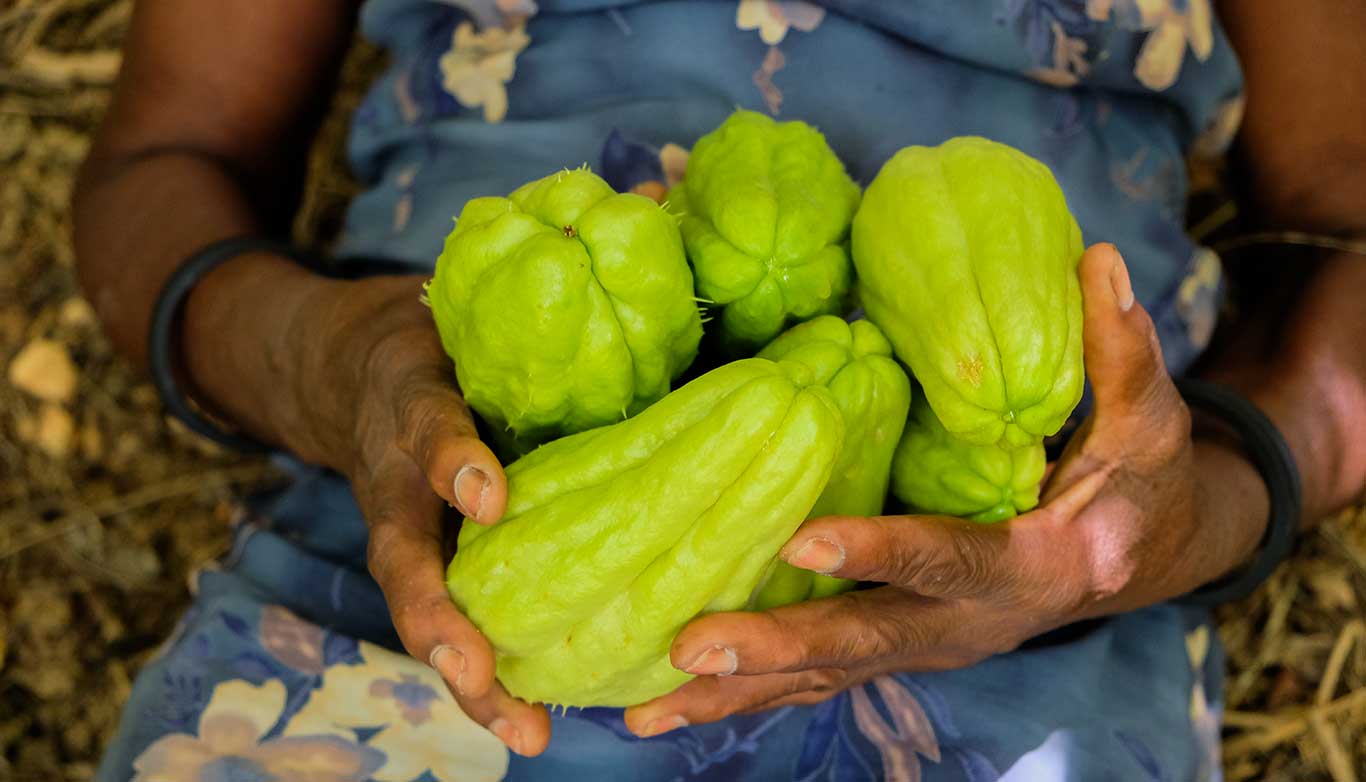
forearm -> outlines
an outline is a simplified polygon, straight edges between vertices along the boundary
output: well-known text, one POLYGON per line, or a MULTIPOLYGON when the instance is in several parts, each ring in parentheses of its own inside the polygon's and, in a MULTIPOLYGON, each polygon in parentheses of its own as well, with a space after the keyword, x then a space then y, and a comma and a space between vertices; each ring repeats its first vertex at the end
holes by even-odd
MULTIPOLYGON (((186 387, 195 399, 259 439, 289 448, 314 462, 342 468, 335 461, 350 450, 334 440, 345 433, 345 427, 303 426, 304 421, 347 421, 346 367, 317 339, 319 332, 344 333, 398 317, 419 324, 424 314, 417 300, 421 278, 400 277, 368 283, 363 296, 352 295, 352 284, 324 279, 288 260, 263 254, 246 254, 205 275, 187 299, 178 328, 186 387)), ((242 188, 217 159, 188 151, 170 151, 136 156, 111 163, 96 158, 88 165, 76 198, 76 239, 81 281, 121 352, 144 363, 152 308, 164 282, 189 254, 221 238, 257 232, 267 218, 254 213, 242 188)))
POLYGON ((1243 350, 1214 360, 1205 373, 1244 392, 1270 417, 1284 435, 1300 469, 1304 495, 1304 522, 1309 525, 1359 498, 1366 486, 1366 336, 1366 264, 1360 256, 1336 253, 1320 265, 1293 306, 1286 321, 1273 330, 1274 338, 1257 350, 1243 350))

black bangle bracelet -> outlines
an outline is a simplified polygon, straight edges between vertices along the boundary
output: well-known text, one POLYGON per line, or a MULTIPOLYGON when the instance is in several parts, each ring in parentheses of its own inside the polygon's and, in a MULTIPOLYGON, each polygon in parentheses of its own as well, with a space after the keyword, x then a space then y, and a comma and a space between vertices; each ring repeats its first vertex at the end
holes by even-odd
POLYGON ((1296 463, 1282 434, 1268 418, 1247 399, 1224 387, 1206 381, 1184 378, 1175 381, 1177 388, 1190 407, 1212 414, 1228 424, 1241 438, 1245 452, 1265 482, 1270 501, 1270 514, 1259 550, 1253 560, 1243 569, 1215 582, 1210 583, 1179 599, 1179 603, 1208 607, 1245 598, 1270 576, 1277 566, 1293 552, 1302 510, 1301 481, 1296 463))
POLYGON ((263 237, 239 236, 210 244, 187 258, 168 279, 159 294, 153 311, 148 344, 148 357, 152 381, 165 409, 191 430, 227 448, 248 453, 264 453, 273 449, 258 441, 241 434, 228 431, 213 422, 196 408, 181 388, 176 375, 178 348, 176 327, 184 302, 195 285, 211 270, 241 255, 252 252, 265 252, 288 258, 307 266, 315 266, 313 260, 298 249, 284 242, 263 237))

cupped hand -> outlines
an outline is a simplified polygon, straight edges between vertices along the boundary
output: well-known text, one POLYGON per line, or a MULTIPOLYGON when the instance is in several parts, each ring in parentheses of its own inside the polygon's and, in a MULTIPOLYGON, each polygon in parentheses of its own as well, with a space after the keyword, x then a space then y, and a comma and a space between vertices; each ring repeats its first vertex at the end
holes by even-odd
POLYGON ((780 554, 798 568, 887 585, 762 612, 717 613, 694 620, 676 638, 669 653, 675 667, 700 675, 673 692, 627 710, 626 725, 642 737, 755 709, 820 701, 841 690, 887 672, 959 668, 1016 648, 1025 640, 1075 621, 1135 609, 1178 596, 1231 570, 1252 551, 1266 522, 1267 498, 1256 472, 1237 452, 1214 442, 1192 440, 1190 414, 1165 369, 1152 321, 1134 297, 1125 265, 1113 245, 1088 248, 1079 267, 1083 287, 1085 359, 1095 407, 1050 473, 1040 508, 1003 524, 988 525, 934 516, 828 517, 805 522, 780 554))
POLYGON ((545 709, 514 698, 495 680, 494 656, 489 642, 453 603, 445 587, 445 567, 452 550, 447 544, 459 526, 445 514, 448 505, 476 523, 494 524, 505 511, 507 482, 498 460, 478 435, 428 311, 419 300, 422 279, 413 277, 383 277, 330 285, 295 326, 316 357, 307 387, 317 402, 308 407, 313 442, 329 444, 322 458, 345 473, 369 526, 368 567, 385 596, 396 630, 409 654, 437 669, 466 714, 492 731, 514 751, 530 756, 542 752, 549 738, 549 719, 545 709))

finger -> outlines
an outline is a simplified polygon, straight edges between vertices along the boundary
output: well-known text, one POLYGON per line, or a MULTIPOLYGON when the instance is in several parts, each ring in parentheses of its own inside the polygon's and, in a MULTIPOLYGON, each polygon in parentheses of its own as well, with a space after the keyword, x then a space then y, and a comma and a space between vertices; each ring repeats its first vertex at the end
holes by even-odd
POLYGON ((780 553, 781 558, 798 568, 851 579, 889 583, 933 598, 959 598, 1001 594, 1022 573, 1023 543, 1008 524, 982 524, 949 517, 906 515, 870 517, 824 517, 805 522, 780 553))
POLYGON ((545 707, 538 704, 529 704, 510 695, 501 684, 495 681, 490 689, 481 697, 473 698, 456 695, 456 699, 465 714, 494 733, 509 749, 521 755, 529 757, 538 755, 545 750, 551 735, 551 725, 549 715, 545 707))
POLYGON ((893 658, 906 665, 932 667, 944 665, 962 649, 942 647, 954 623, 963 620, 963 603, 931 599, 889 587, 858 592, 756 612, 730 612, 707 615, 691 622, 677 635, 669 653, 672 664, 685 672, 731 678, 831 668, 846 669, 862 667, 893 658))
POLYGON ((851 675, 843 671, 828 669, 756 676, 724 678, 705 676, 691 680, 672 692, 643 704, 628 708, 623 715, 627 728, 640 737, 655 736, 685 726, 717 721, 734 714, 758 709, 777 700, 797 696, 805 696, 813 702, 830 697, 845 687, 851 675))
POLYGON ((445 562, 442 551, 441 502, 426 489, 421 473, 404 455, 397 454, 365 482, 366 490, 359 492, 362 508, 370 524, 367 558, 369 569, 385 596, 396 630, 409 655, 434 666, 456 693, 477 698, 488 691, 494 679, 493 652, 487 640, 455 606, 445 588, 445 562))
POLYGON ((428 380, 411 383, 402 398, 401 435, 402 447, 423 469, 431 489, 467 517, 481 524, 492 524, 501 517, 506 506, 507 488, 503 470, 494 454, 479 438, 466 403, 448 382, 428 380))
POLYGON ((1084 358, 1095 399, 1095 414, 1103 428, 1126 424, 1138 432, 1151 427, 1154 417, 1164 415, 1178 398, 1164 363, 1159 341, 1151 317, 1135 299, 1127 268, 1117 249, 1112 244, 1096 244, 1086 250, 1079 267, 1083 295, 1084 315, 1083 336, 1084 358))

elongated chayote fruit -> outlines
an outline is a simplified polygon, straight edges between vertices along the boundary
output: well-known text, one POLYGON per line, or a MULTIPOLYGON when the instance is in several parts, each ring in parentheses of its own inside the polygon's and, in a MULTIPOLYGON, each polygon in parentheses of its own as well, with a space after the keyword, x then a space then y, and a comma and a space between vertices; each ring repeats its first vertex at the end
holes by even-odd
POLYGON ((778 123, 764 115, 744 110, 736 112, 714 131, 699 139, 691 152, 683 181, 668 194, 670 210, 682 215, 681 230, 696 277, 698 295, 721 308, 720 328, 723 341, 736 349, 755 349, 777 336, 789 323, 841 311, 846 301, 852 273, 847 247, 849 228, 861 193, 819 131, 800 121, 778 123))
POLYGON ((895 453, 892 469, 892 494, 912 512, 959 516, 982 522, 1002 521, 1032 509, 1038 505, 1041 480, 1046 466, 1045 450, 1042 442, 1007 450, 995 444, 981 445, 967 442, 948 433, 922 395, 912 403, 910 417, 895 453))
POLYGON ((1031 445, 1058 431, 1080 399, 1084 378, 1082 355, 1082 303, 1076 267, 1083 250, 1081 233, 1049 168, 1018 150, 983 138, 961 136, 933 148, 914 146, 901 150, 886 163, 867 190, 853 226, 852 249, 859 278, 859 293, 868 317, 880 326, 921 385, 929 403, 948 431, 976 444, 1031 445))
MULTIPOLYGON (((845 423, 845 442, 829 481, 810 514, 812 518, 829 515, 880 516, 886 499, 893 455, 905 424, 911 400, 911 384, 903 369, 893 360, 891 345, 877 327, 865 319, 850 323, 836 316, 821 316, 788 329, 758 354, 762 358, 799 362, 813 371, 814 381, 827 387, 845 423)), ((756 598, 755 607, 760 609, 835 594, 853 587, 854 581, 815 574, 777 560, 756 598)))
POLYGON ((522 452, 545 440, 621 420, 662 397, 695 355, 701 335, 701 322, 676 220, 647 197, 615 193, 600 177, 585 169, 560 172, 520 187, 508 197, 475 198, 467 203, 445 244, 427 293, 445 351, 454 359, 457 378, 467 402, 497 431, 510 435, 512 453, 522 452))
POLYGON ((683 386, 629 420, 553 441, 508 466, 509 504, 502 521, 491 528, 465 523, 446 580, 453 600, 494 644, 499 678, 512 694, 530 701, 571 706, 626 706, 666 693, 692 677, 669 664, 669 646, 677 632, 698 614, 744 608, 777 552, 806 517, 827 481, 843 443, 844 421, 830 394, 803 364, 752 358, 724 365, 683 386))

